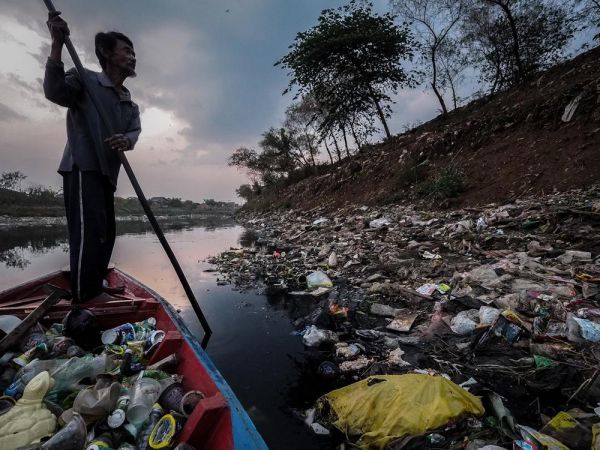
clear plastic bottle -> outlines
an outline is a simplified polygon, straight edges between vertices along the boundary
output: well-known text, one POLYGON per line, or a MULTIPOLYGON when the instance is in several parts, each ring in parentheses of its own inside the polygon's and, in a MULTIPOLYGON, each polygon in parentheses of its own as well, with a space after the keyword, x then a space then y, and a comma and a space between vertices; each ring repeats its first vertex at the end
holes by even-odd
POLYGON ((127 388, 121 387, 120 397, 118 399, 116 408, 115 409, 108 418, 107 421, 108 425, 112 428, 117 428, 121 426, 125 421, 126 417, 126 413, 130 400, 129 392, 127 388))
POLYGON ((41 450, 54 450, 77 449, 82 449, 85 445, 87 434, 86 425, 82 417, 78 413, 74 413, 72 420, 59 431, 55 434, 47 441, 42 444, 41 450))
POLYGON ((149 416, 143 424, 139 433, 136 440, 136 444, 139 450, 146 450, 150 448, 149 443, 149 438, 155 425, 156 425, 163 415, 163 409, 159 404, 155 403, 149 416))
POLYGON ((69 360, 64 359, 44 360, 35 359, 17 372, 12 383, 5 389, 4 394, 16 398, 20 397, 25 387, 35 376, 44 371, 48 371, 51 373, 69 360))

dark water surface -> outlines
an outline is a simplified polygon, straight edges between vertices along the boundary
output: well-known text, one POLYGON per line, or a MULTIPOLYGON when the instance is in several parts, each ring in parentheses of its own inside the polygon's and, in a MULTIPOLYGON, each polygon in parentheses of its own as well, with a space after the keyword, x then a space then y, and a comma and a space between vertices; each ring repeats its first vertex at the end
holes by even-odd
MULTIPOLYGON (((230 286, 216 286, 217 275, 204 270, 214 267, 203 260, 232 247, 239 247, 244 229, 234 224, 212 221, 208 222, 172 222, 162 227, 213 330, 207 351, 246 409, 270 448, 275 449, 296 449, 329 448, 328 442, 312 434, 306 426, 290 412, 290 404, 299 405, 299 394, 303 389, 296 361, 302 361, 303 347, 300 337, 291 335, 290 306, 282 299, 274 299, 252 292, 236 292, 230 286)), ((158 292, 178 308, 191 331, 201 337, 201 329, 174 271, 157 239, 145 223, 118 223, 118 234, 112 261, 120 268, 158 292)), ((68 264, 68 248, 65 229, 61 227, 28 227, 9 230, 0 230, 0 291, 7 288, 61 268, 68 264)))

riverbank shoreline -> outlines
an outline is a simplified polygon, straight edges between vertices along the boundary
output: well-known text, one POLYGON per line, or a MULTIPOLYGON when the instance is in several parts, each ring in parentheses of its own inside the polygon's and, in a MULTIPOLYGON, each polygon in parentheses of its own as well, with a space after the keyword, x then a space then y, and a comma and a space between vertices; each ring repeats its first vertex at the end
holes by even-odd
MULTIPOLYGON (((600 188, 595 188, 524 198, 511 203, 447 211, 423 211, 411 206, 347 206, 331 211, 319 207, 306 211, 292 210, 240 216, 241 224, 257 236, 255 247, 232 249, 210 260, 218 266, 221 281, 246 290, 262 289, 268 295, 285 295, 296 312, 291 318, 306 351, 317 358, 310 370, 323 381, 322 390, 306 400, 306 408, 330 388, 344 386, 369 376, 410 373, 415 370, 443 374, 458 384, 469 381, 470 391, 485 400, 487 417, 496 417, 498 412, 489 407, 490 392, 499 395, 518 423, 539 429, 557 412, 576 405, 587 412, 594 398, 580 394, 579 388, 594 375, 594 370, 586 361, 595 361, 596 344, 582 330, 583 324, 600 327, 593 313, 600 304, 600 285, 594 279, 600 275, 600 188)), ((512 444, 498 427, 486 427, 479 418, 448 431, 447 444, 479 434, 487 444, 512 444)))
MULTIPOLYGON (((66 217, 62 216, 39 216, 24 217, 18 216, 0 215, 0 230, 11 230, 28 227, 51 227, 66 226, 66 217)), ((216 220, 229 220, 233 221, 233 215, 190 214, 185 214, 181 215, 155 215, 156 219, 160 222, 193 221, 199 221, 215 219, 216 220)), ((116 216, 117 223, 150 223, 145 215, 124 215, 122 216, 116 216)))

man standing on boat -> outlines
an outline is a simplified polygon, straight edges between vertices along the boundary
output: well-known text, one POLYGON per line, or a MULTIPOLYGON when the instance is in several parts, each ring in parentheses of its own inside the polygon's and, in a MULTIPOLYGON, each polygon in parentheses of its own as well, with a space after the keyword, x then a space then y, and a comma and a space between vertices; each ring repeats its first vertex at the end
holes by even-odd
POLYGON ((136 60, 132 42, 128 37, 118 32, 98 33, 95 37, 95 52, 103 71, 99 73, 86 70, 90 88, 94 90, 114 129, 118 133, 109 136, 75 69, 65 72, 62 60, 62 49, 64 45, 64 36, 69 34, 67 24, 60 16, 60 12, 50 12, 47 22, 52 40, 51 52, 46 65, 44 84, 45 97, 54 103, 67 108, 67 141, 58 171, 63 177, 63 191, 68 227, 70 254, 70 272, 73 298, 75 302, 84 302, 102 293, 103 282, 113 249, 116 235, 114 204, 114 194, 121 164, 117 152, 133 149, 141 131, 140 119, 138 106, 131 100, 130 92, 122 85, 126 78, 135 76, 136 60))

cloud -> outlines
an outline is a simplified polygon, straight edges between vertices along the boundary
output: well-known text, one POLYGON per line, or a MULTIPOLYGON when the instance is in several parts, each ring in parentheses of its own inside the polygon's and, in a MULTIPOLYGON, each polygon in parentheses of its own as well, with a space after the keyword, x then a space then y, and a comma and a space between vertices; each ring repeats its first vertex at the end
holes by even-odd
MULTIPOLYGON (((281 125, 286 107, 292 102, 292 95, 281 96, 288 83, 286 71, 272 65, 286 53, 296 34, 316 24, 321 10, 346 4, 348 0, 226 0, 214 1, 180 0, 167 4, 159 0, 105 0, 99 3, 77 0, 56 0, 70 26, 72 40, 85 66, 93 70, 99 70, 94 51, 94 36, 97 31, 120 30, 133 40, 138 58, 138 76, 125 82, 142 113, 142 134, 135 151, 129 155, 146 188, 151 194, 200 200, 204 198, 235 199, 234 189, 246 180, 236 170, 227 166, 228 158, 237 147, 256 147, 264 130, 281 125)), ((4 170, 20 170, 41 184, 61 183, 55 172, 66 138, 64 118, 66 111, 45 100, 41 87, 45 64, 50 51, 50 39, 46 24, 47 13, 41 1, 0 1, 0 55, 4 58, 0 73, 0 167, 4 170)), ((431 119, 437 114, 438 106, 434 96, 423 90, 405 90, 394 96, 393 114, 388 123, 393 133, 401 132, 405 126, 431 119)), ((376 12, 386 12, 389 6, 388 0, 374 0, 376 12)), ((63 59, 67 67, 73 66, 65 49, 63 59)), ((120 189, 130 189, 122 176, 120 189)))
MULTIPOLYGON (((235 199, 234 189, 244 182, 244 176, 226 165, 229 157, 238 146, 254 147, 268 128, 279 125, 292 98, 281 94, 288 82, 286 71, 273 67, 273 63, 283 56, 297 33, 315 24, 321 9, 341 5, 344 0, 307 0, 300 2, 283 2, 276 0, 223 0, 219 2, 202 2, 181 0, 167 10, 158 0, 105 1, 100 3, 60 0, 60 8, 71 29, 71 38, 84 64, 94 70, 99 70, 92 43, 95 32, 114 29, 125 33, 133 40, 138 60, 138 77, 126 81, 142 113, 142 134, 135 151, 129 156, 148 185, 147 189, 157 195, 188 197, 194 199, 208 198, 235 199), (201 177, 203 193, 191 188, 201 177)), ((26 138, 5 140, 1 166, 20 170, 42 180, 53 179, 65 139, 64 120, 65 110, 44 100, 40 82, 50 50, 50 40, 45 22, 47 14, 40 2, 0 2, 0 51, 14 55, 0 72, 0 101, 16 113, 29 119, 29 134, 26 138)), ((72 65, 65 49, 62 56, 67 67, 72 65)), ((382 9, 387 0, 377 0, 382 9)), ((24 120, 19 129, 26 129, 24 120)), ((420 110, 419 105, 410 108, 420 110)))
POLYGON ((57 187, 61 186, 61 177, 56 173, 64 145, 64 122, 61 117, 54 120, 45 121, 37 120, 34 126, 31 120, 0 121, 0 145, 2 149, 0 166, 2 171, 12 171, 19 170, 27 176, 28 181, 47 186, 57 187))
POLYGON ((6 80, 14 86, 19 88, 31 94, 39 94, 40 90, 42 86, 42 78, 37 78, 35 82, 26 82, 23 78, 18 75, 14 73, 9 72, 4 76, 6 80))
POLYGON ((7 122, 7 121, 22 120, 26 120, 26 117, 18 113, 9 107, 5 105, 2 103, 0 103, 0 121, 7 122))

